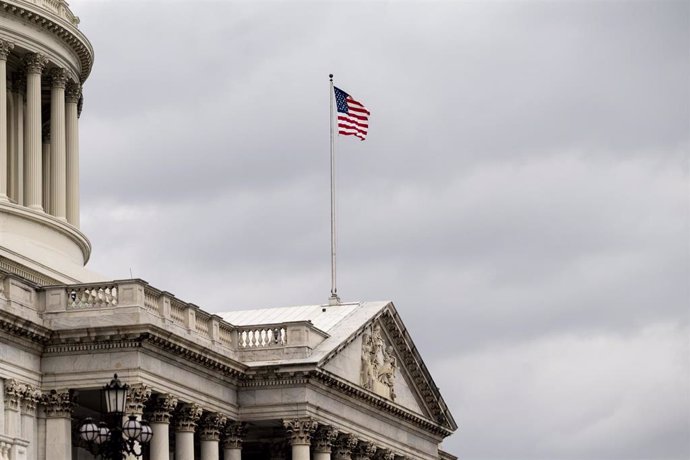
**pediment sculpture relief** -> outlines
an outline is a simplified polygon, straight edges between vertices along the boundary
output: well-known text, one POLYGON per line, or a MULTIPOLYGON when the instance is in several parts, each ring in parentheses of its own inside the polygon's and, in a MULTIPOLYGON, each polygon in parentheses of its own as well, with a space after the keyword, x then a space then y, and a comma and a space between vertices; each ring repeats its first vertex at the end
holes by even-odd
POLYGON ((362 338, 362 355, 361 360, 360 383, 363 387, 391 400, 395 400, 394 383, 397 363, 392 346, 386 346, 379 325, 376 324, 364 331, 362 338))

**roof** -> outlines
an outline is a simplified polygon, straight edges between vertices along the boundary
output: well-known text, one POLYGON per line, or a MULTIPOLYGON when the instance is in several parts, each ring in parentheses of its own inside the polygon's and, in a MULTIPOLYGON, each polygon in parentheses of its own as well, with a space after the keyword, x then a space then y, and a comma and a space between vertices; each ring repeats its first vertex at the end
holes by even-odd
MULTIPOLYGON (((303 358, 283 359, 282 362, 299 363, 313 363, 318 362, 345 341, 360 328, 391 302, 387 301, 378 301, 376 302, 368 302, 348 303, 337 305, 312 305, 226 312, 218 313, 224 320, 236 326, 255 326, 298 321, 310 321, 314 327, 327 334, 327 338, 313 349, 309 357, 303 358)), ((251 365, 260 365, 269 363, 255 362, 251 365)))

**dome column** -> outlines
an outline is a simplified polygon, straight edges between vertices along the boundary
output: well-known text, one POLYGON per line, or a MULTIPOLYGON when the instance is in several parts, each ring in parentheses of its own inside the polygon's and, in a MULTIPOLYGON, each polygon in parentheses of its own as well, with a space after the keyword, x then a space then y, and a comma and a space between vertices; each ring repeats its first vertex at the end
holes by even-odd
POLYGON ((43 211, 42 200, 42 151, 41 102, 41 74, 47 63, 47 59, 43 54, 34 53, 25 56, 25 66, 27 81, 27 101, 26 114, 25 137, 24 197, 25 205, 32 209, 43 211))
MULTIPOLYGON (((66 163, 65 110, 65 90, 67 79, 67 73, 65 69, 55 68, 50 71, 51 83, 50 153, 50 205, 43 203, 46 210, 50 209, 50 213, 61 219, 66 219, 66 163)), ((43 172, 48 175, 48 170, 43 172)))
POLYGON ((80 224, 79 195, 80 186, 79 179, 79 142, 78 119, 78 103, 81 96, 81 84, 69 81, 66 87, 66 103, 65 107, 66 127, 66 201, 67 222, 78 228, 80 224))
POLYGON ((7 96, 6 81, 7 77, 6 66, 8 56, 15 45, 4 40, 0 40, 0 201, 8 201, 8 161, 7 140, 8 136, 7 127, 7 96))

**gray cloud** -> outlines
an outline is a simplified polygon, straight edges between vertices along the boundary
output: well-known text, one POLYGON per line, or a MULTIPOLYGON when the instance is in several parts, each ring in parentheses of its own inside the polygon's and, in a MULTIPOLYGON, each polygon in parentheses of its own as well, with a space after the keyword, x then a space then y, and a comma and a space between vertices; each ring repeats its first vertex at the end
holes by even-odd
POLYGON ((133 274, 211 311, 324 302, 328 294, 328 74, 372 110, 370 137, 364 142, 338 140, 339 287, 345 299, 393 299, 462 428, 445 446, 466 459, 620 459, 635 458, 678 459, 690 456, 688 384, 689 210, 687 198, 690 113, 690 7, 685 2, 419 2, 357 3, 273 2, 89 2, 71 2, 96 50, 96 66, 86 85, 86 104, 81 121, 83 227, 95 246, 91 268, 118 279, 133 274))

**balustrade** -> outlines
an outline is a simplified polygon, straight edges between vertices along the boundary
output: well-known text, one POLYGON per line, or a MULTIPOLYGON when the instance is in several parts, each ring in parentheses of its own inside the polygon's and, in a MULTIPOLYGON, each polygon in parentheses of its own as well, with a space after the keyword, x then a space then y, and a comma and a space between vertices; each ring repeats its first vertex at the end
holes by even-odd
POLYGON ((238 332, 238 346, 241 348, 261 348, 275 346, 283 346, 287 344, 287 329, 283 326, 277 326, 273 327, 259 327, 244 329, 238 332))
POLYGON ((118 296, 117 287, 113 285, 103 285, 105 286, 85 287, 80 287, 68 288, 68 308, 76 309, 79 308, 102 307, 116 306, 118 303, 118 296))

